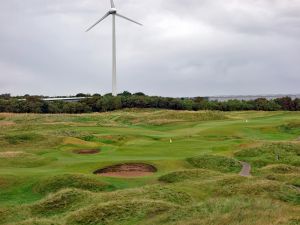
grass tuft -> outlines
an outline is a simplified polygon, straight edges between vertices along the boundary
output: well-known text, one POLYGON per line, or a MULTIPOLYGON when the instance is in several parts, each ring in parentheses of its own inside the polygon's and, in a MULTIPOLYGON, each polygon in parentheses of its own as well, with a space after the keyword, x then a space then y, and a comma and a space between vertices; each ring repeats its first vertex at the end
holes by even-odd
POLYGON ((264 144, 263 146, 259 147, 244 149, 236 153, 235 152, 235 156, 240 159, 251 163, 255 167, 260 168, 270 164, 286 164, 296 166, 300 166, 300 145, 291 143, 272 143, 270 144, 264 144))
POLYGON ((96 192, 101 191, 113 190, 114 186, 111 184, 106 182, 100 181, 96 179, 86 175, 74 174, 66 174, 62 175, 52 176, 42 180, 37 184, 34 186, 33 190, 36 192, 41 193, 43 194, 52 192, 56 192, 62 189, 69 188, 74 188, 92 191, 96 192))
POLYGON ((137 224, 137 222, 148 217, 161 214, 171 210, 179 207, 168 202, 148 200, 143 200, 119 201, 117 200, 112 202, 100 204, 93 205, 77 211, 73 213, 67 217, 67 224, 82 225, 99 225, 120 224, 124 224, 123 221, 127 221, 126 225, 127 224, 131 224, 127 222, 132 220, 132 224, 137 224))
POLYGON ((47 216, 62 213, 73 209, 79 206, 83 201, 88 200, 88 199, 91 194, 87 192, 81 190, 75 189, 65 189, 56 193, 48 195, 48 196, 36 203, 31 206, 31 212, 35 215, 42 215, 47 216))
POLYGON ((63 225, 63 223, 59 223, 61 222, 45 219, 31 219, 27 220, 20 222, 12 224, 13 225, 63 225))
POLYGON ((44 138, 43 136, 33 133, 24 133, 22 134, 6 135, 5 138, 6 141, 10 144, 14 145, 26 142, 34 142, 43 140, 44 138))
POLYGON ((187 160, 188 162, 195 167, 205 169, 214 170, 222 172, 238 172, 240 171, 242 167, 240 163, 236 160, 235 159, 222 156, 212 155, 202 155, 197 157, 189 158, 187 160))
POLYGON ((167 174, 160 177, 159 180, 160 181, 168 183, 172 183, 179 182, 186 180, 201 179, 206 180, 211 178, 214 177, 222 175, 222 174, 217 172, 203 169, 190 169, 192 170, 187 170, 175 171, 167 174))

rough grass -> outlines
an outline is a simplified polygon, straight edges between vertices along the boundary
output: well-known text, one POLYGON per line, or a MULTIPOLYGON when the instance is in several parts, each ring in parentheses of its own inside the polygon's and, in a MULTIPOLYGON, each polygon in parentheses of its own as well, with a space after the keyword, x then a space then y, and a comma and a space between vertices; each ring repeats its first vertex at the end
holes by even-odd
POLYGON ((0 152, 0 167, 13 167, 26 168, 30 168, 39 167, 47 164, 55 160, 54 158, 44 157, 36 154, 21 152, 23 151, 10 151, 6 152, 0 152))
POLYGON ((179 208, 176 205, 162 201, 144 200, 129 200, 121 201, 118 200, 107 203, 98 204, 90 206, 75 212, 69 215, 66 220, 66 224, 83 225, 99 225, 120 224, 124 224, 124 221, 132 221, 132 224, 137 224, 137 222, 141 220, 146 219, 154 215, 156 216, 163 213, 172 210, 170 209, 179 208))
POLYGON ((13 144, 13 145, 22 143, 27 142, 35 142, 43 140, 44 138, 43 136, 33 133, 22 133, 24 134, 19 134, 7 135, 6 134, 5 139, 9 144, 13 144))
POLYGON ((48 195, 47 197, 36 203, 31 206, 30 206, 32 214, 35 215, 40 215, 47 216, 57 214, 76 209, 82 202, 87 201, 92 194, 91 193, 76 189, 65 189, 56 193, 48 195))
POLYGON ((201 224, 266 225, 300 224, 299 185, 299 167, 297 163, 299 152, 295 139, 300 136, 297 125, 300 121, 299 112, 192 112, 160 110, 126 110, 104 113, 77 115, 0 114, 6 118, 1 121, 0 140, 0 224, 49 225, 95 224, 124 225, 197 225, 201 224), (152 176, 133 178, 118 178, 100 177, 92 174, 96 169, 125 162, 148 163, 157 167, 159 171, 152 176), (253 165, 252 178, 239 177, 241 166, 238 160, 249 162, 253 165), (101 148, 101 154, 85 155, 74 154, 72 150, 101 148), (274 158, 279 151, 279 160, 274 158), (262 146, 260 143, 273 143, 262 146), (4 124, 15 124, 10 127, 4 124), (239 151, 235 156, 233 151, 239 151))
POLYGON ((300 168, 298 167, 293 166, 289 165, 281 164, 277 164, 273 165, 270 165, 265 167, 261 169, 261 171, 267 173, 265 172, 280 174, 284 174, 299 173, 300 175, 300 168))
POLYGON ((242 182, 229 185, 228 184, 220 187, 217 191, 218 194, 222 196, 233 196, 237 195, 258 196, 267 197, 288 202, 295 204, 300 204, 300 190, 294 187, 283 184, 280 182, 261 179, 249 179, 242 182))
POLYGON ((39 193, 46 194, 44 193, 56 192, 62 189, 69 188, 74 188, 92 191, 96 192, 100 191, 113 190, 114 186, 110 183, 97 180, 95 177, 77 174, 66 174, 62 175, 52 176, 45 179, 39 181, 33 188, 33 190, 39 193))
POLYGON ((292 186, 300 187, 300 168, 298 167, 287 165, 282 164, 278 165, 271 165, 264 167, 259 170, 259 174, 263 177, 270 180, 274 180, 283 182, 287 184, 294 185, 292 186))
POLYGON ((286 124, 284 124, 280 126, 279 125, 279 130, 283 132, 294 134, 299 134, 300 136, 300 122, 296 121, 294 122, 290 122, 286 124))
POLYGON ((35 218, 37 219, 31 219, 16 223, 10 224, 13 225, 62 225, 64 224, 58 221, 51 220, 45 219, 41 219, 35 218))
POLYGON ((183 182, 181 181, 188 180, 201 179, 205 180, 210 179, 223 174, 217 172, 203 169, 189 169, 191 170, 186 170, 176 171, 169 173, 160 177, 159 176, 159 181, 160 181, 168 183, 183 182))
POLYGON ((244 149, 236 153, 235 152, 235 156, 241 160, 249 162, 256 167, 263 167, 270 164, 286 164, 300 167, 300 145, 291 143, 272 143, 270 144, 264 144, 263 146, 259 147, 244 149))
POLYGON ((189 207, 176 209, 159 217, 157 217, 143 224, 146 225, 154 224, 177 225, 204 225, 211 224, 250 225, 263 225, 286 224, 297 224, 297 220, 299 223, 299 210, 294 209, 283 203, 265 199, 256 199, 240 196, 236 196, 229 199, 227 198, 211 199, 196 205, 191 206, 189 207))
POLYGON ((132 124, 136 125, 140 124, 151 125, 161 125, 175 123, 179 122, 200 121, 222 120, 227 118, 223 112, 215 111, 200 111, 196 112, 184 111, 160 110, 155 110, 153 114, 153 110, 144 110, 143 113, 133 114, 134 110, 127 110, 128 113, 124 113, 124 110, 119 116, 116 121, 121 122, 128 124, 132 124))
POLYGON ((105 193, 102 193, 99 197, 104 203, 113 199, 117 199, 121 201, 125 201, 129 199, 146 199, 158 201, 160 200, 176 204, 186 205, 192 202, 192 197, 187 193, 170 186, 161 185, 155 184, 157 185, 151 185, 140 188, 131 189, 105 193))
POLYGON ((205 169, 213 170, 223 172, 236 172, 240 171, 242 167, 240 163, 236 160, 235 159, 222 156, 212 155, 202 155, 197 157, 189 158, 187 160, 188 162, 195 167, 205 169))

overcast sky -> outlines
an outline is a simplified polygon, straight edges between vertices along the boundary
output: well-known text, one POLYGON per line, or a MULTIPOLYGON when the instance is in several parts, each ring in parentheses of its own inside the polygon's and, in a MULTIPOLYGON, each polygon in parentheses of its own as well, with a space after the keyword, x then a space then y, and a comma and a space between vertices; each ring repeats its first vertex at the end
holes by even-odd
MULTIPOLYGON (((142 27, 119 18, 117 20, 118 91, 143 92, 150 95, 177 96, 202 96, 244 94, 279 94, 300 93, 300 0, 114 0, 119 12, 144 24, 142 27)), ((88 33, 83 32, 92 24, 106 13, 110 6, 109 0, 0 0, 0 93, 58 95, 69 95, 81 92, 88 93, 107 93, 111 91, 111 16, 88 33)))

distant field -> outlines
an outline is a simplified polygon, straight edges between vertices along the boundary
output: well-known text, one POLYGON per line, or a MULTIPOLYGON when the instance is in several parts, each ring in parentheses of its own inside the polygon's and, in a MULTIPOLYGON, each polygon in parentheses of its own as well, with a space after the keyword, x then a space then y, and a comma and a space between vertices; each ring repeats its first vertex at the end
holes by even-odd
POLYGON ((125 110, 106 113, 75 115, 0 114, 0 224, 37 225, 109 225, 141 225, 165 224, 169 225, 224 224, 263 225, 284 224, 295 225, 300 224, 300 112, 231 112, 201 111, 197 112, 158 110, 125 110), (240 177, 241 161, 252 164, 251 177, 240 177), (132 172, 134 166, 141 170, 132 172))

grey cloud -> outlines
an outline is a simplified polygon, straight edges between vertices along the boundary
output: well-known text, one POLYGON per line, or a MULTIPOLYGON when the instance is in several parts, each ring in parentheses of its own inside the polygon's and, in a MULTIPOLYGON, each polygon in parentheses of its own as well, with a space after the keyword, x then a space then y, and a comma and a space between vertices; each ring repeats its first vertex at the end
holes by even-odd
MULTIPOLYGON (((252 1, 220 0, 157 0, 153 1, 129 0, 115 1, 122 13, 144 23, 143 28, 119 19, 117 23, 118 55, 118 90, 141 91, 150 94, 172 96, 183 96, 235 94, 299 93, 300 73, 300 6, 299 1, 259 0, 252 1)), ((7 0, 0 3, 0 92, 59 95, 72 94, 79 92, 99 93, 111 92, 111 20, 105 21, 89 33, 83 31, 104 14, 109 6, 109 0, 26 0, 7 0)))

